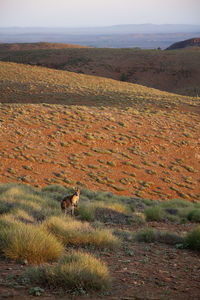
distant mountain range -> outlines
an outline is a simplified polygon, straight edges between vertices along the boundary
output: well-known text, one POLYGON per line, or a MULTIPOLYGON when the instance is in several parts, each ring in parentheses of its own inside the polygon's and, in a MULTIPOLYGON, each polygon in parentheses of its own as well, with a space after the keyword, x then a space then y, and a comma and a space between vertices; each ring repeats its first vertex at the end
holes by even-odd
POLYGON ((132 47, 149 48, 156 48, 158 47, 165 48, 178 41, 192 38, 196 36, 200 36, 200 25, 174 24, 165 24, 161 25, 149 24, 132 24, 128 25, 118 25, 103 27, 72 28, 27 27, 27 28, 20 27, 0 28, 0 43, 21 43, 46 42, 60 43, 79 44, 86 46, 116 48, 128 48, 132 47))

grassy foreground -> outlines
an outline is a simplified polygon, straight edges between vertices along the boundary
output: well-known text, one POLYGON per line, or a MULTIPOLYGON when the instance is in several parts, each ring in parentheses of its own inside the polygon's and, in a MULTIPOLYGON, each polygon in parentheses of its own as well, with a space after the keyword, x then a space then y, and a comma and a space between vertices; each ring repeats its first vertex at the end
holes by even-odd
POLYGON ((104 290, 110 286, 111 280, 108 269, 105 263, 91 253, 95 250, 99 253, 103 250, 115 251, 119 249, 121 240, 128 237, 132 242, 159 243, 168 244, 179 248, 200 250, 200 226, 185 235, 181 235, 173 232, 160 231, 150 228, 147 222, 163 222, 175 224, 181 224, 189 222, 200 223, 200 204, 179 199, 163 202, 121 196, 117 196, 109 192, 93 192, 84 188, 81 190, 80 205, 76 212, 76 217, 63 216, 60 209, 60 200, 66 195, 72 192, 72 188, 66 188, 60 185, 50 185, 40 190, 27 185, 13 184, 0 184, 0 252, 3 257, 25 264, 40 264, 40 266, 28 267, 21 278, 22 282, 37 284, 48 288, 59 287, 69 291, 87 292, 93 290, 104 290), (105 224, 134 225, 144 228, 135 232, 123 232, 116 228, 114 232, 104 228, 105 224), (56 262, 52 265, 46 264, 49 262, 56 262))

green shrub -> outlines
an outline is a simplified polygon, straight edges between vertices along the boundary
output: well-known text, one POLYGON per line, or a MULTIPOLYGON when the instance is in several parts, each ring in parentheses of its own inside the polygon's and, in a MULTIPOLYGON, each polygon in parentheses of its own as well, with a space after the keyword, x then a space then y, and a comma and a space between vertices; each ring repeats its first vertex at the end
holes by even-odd
POLYGON ((138 214, 136 215, 137 214, 133 215, 131 219, 131 223, 133 223, 141 226, 145 224, 146 223, 145 218, 143 214, 138 214))
POLYGON ((167 244, 171 245, 182 244, 184 241, 183 237, 180 236, 175 233, 170 232, 166 231, 162 231, 156 230, 152 228, 147 228, 142 230, 141 230, 136 233, 135 236, 134 236, 137 241, 142 242, 150 243, 155 242, 167 244))
POLYGON ((164 219, 164 212, 160 207, 156 206, 154 207, 148 207, 150 208, 145 209, 144 213, 146 217, 146 220, 149 221, 163 221, 164 219))
POLYGON ((184 208, 191 207, 192 205, 192 203, 183 199, 173 199, 162 203, 161 206, 165 208, 184 208))
POLYGON ((181 222, 181 218, 177 215, 175 215, 167 214, 166 217, 167 220, 171 222, 179 224, 181 222))
POLYGON ((49 185, 42 189, 42 195, 47 196, 45 197, 53 199, 57 201, 61 201, 64 197, 65 196, 72 193, 73 191, 73 189, 72 188, 68 188, 68 189, 61 185, 57 184, 51 184, 53 185, 49 185))
POLYGON ((194 209, 192 210, 188 213, 187 217, 189 221, 198 222, 200 222, 200 209, 194 209))
POLYGON ((5 203, 6 202, 0 202, 0 214, 4 214, 9 212, 11 210, 11 206, 10 205, 5 203))
POLYGON ((95 210, 94 206, 90 205, 82 204, 75 210, 75 214, 79 216, 82 221, 84 221, 93 222, 95 219, 95 210))
POLYGON ((10 258, 14 260, 22 262, 26 259, 30 263, 40 263, 48 261, 53 261, 59 259, 63 252, 63 245, 51 234, 43 231, 39 228, 35 226, 29 224, 19 223, 15 222, 13 226, 5 227, 1 228, 0 233, 0 250, 6 258, 10 258))
POLYGON ((185 246, 191 249, 200 251, 200 226, 199 226, 193 230, 186 235, 185 240, 185 246))
POLYGON ((155 206, 157 202, 155 200, 143 199, 142 202, 147 206, 155 206))
POLYGON ((45 192, 49 194, 54 193, 56 193, 65 194, 67 190, 64 186, 57 184, 52 185, 54 184, 50 185, 49 185, 43 188, 42 191, 43 192, 45 192))
POLYGON ((150 243, 155 241, 155 230, 151 228, 148 228, 141 230, 136 233, 134 237, 135 237, 135 239, 139 242, 143 242, 150 243))
POLYGON ((111 278, 108 271, 107 267, 104 263, 93 256, 89 254, 74 251, 69 254, 62 257, 56 266, 46 266, 34 267, 27 269, 23 276, 31 281, 30 282, 53 288, 61 288, 71 290, 75 290, 80 291, 81 289, 85 291, 96 290, 94 291, 103 290, 108 288, 111 282, 111 278))
POLYGON ((156 231, 155 240, 155 242, 164 243, 164 244, 173 245, 178 245, 183 243, 184 242, 184 238, 181 236, 173 232, 163 231, 156 231))

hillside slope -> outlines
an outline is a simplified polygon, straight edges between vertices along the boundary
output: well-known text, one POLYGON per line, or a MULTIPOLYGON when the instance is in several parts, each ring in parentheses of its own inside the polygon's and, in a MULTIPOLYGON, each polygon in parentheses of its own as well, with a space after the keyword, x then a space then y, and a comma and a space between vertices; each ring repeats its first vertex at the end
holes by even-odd
POLYGON ((56 49, 56 44, 41 43, 37 44, 20 44, 0 45, 0 60, 27 64, 44 66, 61 70, 66 70, 74 72, 106 77, 119 80, 135 83, 162 90, 176 93, 186 95, 196 96, 200 95, 200 51, 197 49, 190 49, 175 51, 143 50, 139 49, 112 49, 80 48, 75 47, 68 48, 69 45, 59 44, 56 49))
POLYGON ((93 190, 102 190, 110 191, 123 195, 128 195, 146 198, 165 200, 179 197, 189 200, 200 200, 199 181, 200 160, 198 143, 199 133, 199 98, 184 97, 137 85, 99 77, 77 74, 71 72, 54 70, 40 67, 10 63, 0 62, 0 124, 0 182, 23 182, 38 186, 54 183, 70 186, 83 185, 93 190))
POLYGON ((151 89, 140 85, 123 82, 105 78, 74 73, 73 72, 61 71, 40 67, 10 63, 0 62, 1 102, 39 103, 43 102, 54 103, 73 104, 99 106, 116 106, 124 108, 131 106, 143 110, 148 107, 159 107, 166 108, 175 107, 180 109, 187 106, 188 110, 193 104, 195 111, 198 111, 199 99, 172 94, 154 89, 151 89))

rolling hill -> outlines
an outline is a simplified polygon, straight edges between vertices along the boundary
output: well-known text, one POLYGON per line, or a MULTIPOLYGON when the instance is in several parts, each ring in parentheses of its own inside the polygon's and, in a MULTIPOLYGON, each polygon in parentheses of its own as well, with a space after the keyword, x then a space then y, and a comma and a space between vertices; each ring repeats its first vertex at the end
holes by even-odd
POLYGON ((199 98, 194 98, 168 93, 138 85, 100 77, 78 74, 72 72, 55 70, 42 67, 3 62, 0 62, 1 102, 0 110, 1 128, 0 152, 1 162, 0 177, 2 182, 13 181, 30 183, 36 185, 43 186, 48 183, 73 184, 80 183, 93 190, 101 189, 110 190, 120 194, 133 195, 156 199, 170 199, 178 196, 190 200, 199 198, 198 170, 200 161, 198 151, 199 113, 199 98), (41 173, 41 168, 45 168, 45 172, 41 173))
POLYGON ((191 49, 172 51, 146 50, 136 49, 110 49, 84 48, 62 44, 37 43, 33 44, 0 44, 0 60, 27 64, 36 65, 90 75, 100 76, 115 79, 121 81, 125 81, 183 95, 196 96, 200 95, 200 53, 199 49, 191 49))
POLYGON ((177 107, 180 109, 185 106, 190 110, 193 106, 196 111, 198 110, 199 99, 190 97, 176 95, 139 85, 101 77, 93 76, 66 71, 55 70, 42 67, 32 66, 13 63, 0 62, 1 97, 1 102, 39 103, 43 102, 52 103, 74 104, 98 106, 102 105, 109 106, 115 106, 123 108, 132 107, 143 110, 148 107, 155 107, 166 108, 177 107))

